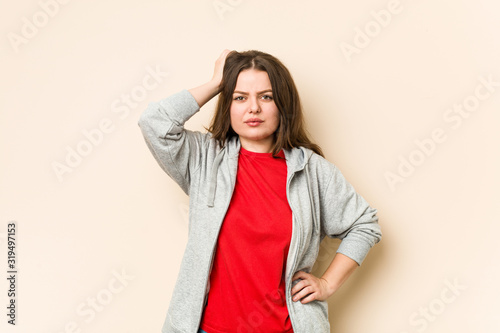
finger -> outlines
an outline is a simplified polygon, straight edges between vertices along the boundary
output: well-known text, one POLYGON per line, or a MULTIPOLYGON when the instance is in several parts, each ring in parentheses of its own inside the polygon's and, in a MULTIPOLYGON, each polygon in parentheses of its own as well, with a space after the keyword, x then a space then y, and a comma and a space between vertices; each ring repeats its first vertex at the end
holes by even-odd
POLYGON ((310 294, 306 297, 301 300, 301 303, 304 304, 308 303, 317 299, 316 296, 317 293, 312 293, 310 294))
POLYGON ((219 59, 221 62, 225 62, 225 60, 229 54, 230 52, 231 54, 232 50, 226 49, 225 49, 220 56, 219 59))
POLYGON ((307 286, 294 295, 292 299, 293 301, 297 301, 314 292, 314 289, 311 287, 313 286, 307 286))
POLYGON ((303 271, 298 271, 293 275, 292 280, 295 280, 299 278, 305 279, 309 277, 309 274, 303 271))
POLYGON ((310 285, 314 283, 314 280, 312 279, 312 275, 302 271, 300 271, 296 273, 292 279, 292 281, 298 281, 293 288, 294 289, 299 290, 306 286, 310 285))
POLYGON ((222 72, 224 65, 229 54, 233 52, 233 50, 225 49, 221 54, 218 59, 217 62, 219 69, 222 72))
POLYGON ((301 290, 306 287, 310 285, 310 283, 306 280, 302 280, 296 284, 295 285, 291 290, 292 295, 293 295, 301 290))

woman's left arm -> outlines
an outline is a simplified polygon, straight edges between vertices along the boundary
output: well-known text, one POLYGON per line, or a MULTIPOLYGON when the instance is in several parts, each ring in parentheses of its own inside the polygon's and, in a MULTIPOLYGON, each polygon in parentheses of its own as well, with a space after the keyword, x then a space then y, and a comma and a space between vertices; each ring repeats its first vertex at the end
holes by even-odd
POLYGON ((331 176, 324 189, 319 191, 321 228, 326 235, 333 238, 338 238, 342 240, 335 256, 328 268, 320 279, 311 274, 300 270, 293 275, 292 280, 301 279, 292 289, 293 301, 302 300, 302 304, 315 300, 325 300, 338 290, 357 267, 361 265, 371 247, 380 241, 382 234, 378 223, 377 210, 370 206, 368 202, 363 198, 345 178, 338 168, 330 163, 328 165, 331 176))
POLYGON ((304 304, 314 300, 325 300, 335 293, 354 271, 359 266, 357 262, 350 258, 338 252, 321 278, 319 278, 309 273, 302 271, 298 271, 292 278, 292 280, 303 279, 292 288, 293 301, 297 301, 300 300, 304 304))

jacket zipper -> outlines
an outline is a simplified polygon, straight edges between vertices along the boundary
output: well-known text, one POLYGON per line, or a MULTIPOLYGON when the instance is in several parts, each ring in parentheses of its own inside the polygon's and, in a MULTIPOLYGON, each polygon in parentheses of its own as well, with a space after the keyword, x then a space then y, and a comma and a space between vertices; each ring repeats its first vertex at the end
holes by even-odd
MULTIPOLYGON (((289 287, 286 292, 288 294, 286 298, 287 305, 289 313, 290 320, 292 324, 292 328, 298 328, 294 324, 294 316, 291 315, 296 313, 295 312, 291 303, 290 302, 292 295, 291 296, 292 281, 293 273, 295 269, 297 262, 297 256, 299 248, 300 242, 300 228, 296 226, 296 242, 297 244, 294 249, 293 260, 292 264, 293 264, 292 268, 290 272, 290 276, 288 277, 289 281, 289 287)), ((288 194, 289 192, 289 185, 295 173, 290 177, 290 178, 287 184, 287 196, 289 203, 290 207, 292 208, 292 204, 288 194)), ((292 209, 292 216, 294 216, 292 209)), ((293 217, 292 222, 295 220, 293 217)))

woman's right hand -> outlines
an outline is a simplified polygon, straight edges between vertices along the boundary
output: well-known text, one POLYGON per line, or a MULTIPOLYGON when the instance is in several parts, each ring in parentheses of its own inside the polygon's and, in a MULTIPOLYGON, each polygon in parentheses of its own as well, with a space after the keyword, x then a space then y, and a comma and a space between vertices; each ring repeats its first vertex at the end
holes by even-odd
POLYGON ((214 73, 212 78, 212 82, 218 87, 220 88, 220 86, 223 76, 223 71, 226 59, 228 54, 233 51, 226 49, 225 49, 218 58, 215 63, 214 73))
POLYGON ((189 89, 189 91, 193 96, 197 102, 200 108, 206 103, 220 92, 222 87, 221 86, 222 79, 224 66, 227 55, 231 52, 231 50, 225 49, 216 61, 215 65, 214 72, 212 79, 200 86, 193 88, 189 89))

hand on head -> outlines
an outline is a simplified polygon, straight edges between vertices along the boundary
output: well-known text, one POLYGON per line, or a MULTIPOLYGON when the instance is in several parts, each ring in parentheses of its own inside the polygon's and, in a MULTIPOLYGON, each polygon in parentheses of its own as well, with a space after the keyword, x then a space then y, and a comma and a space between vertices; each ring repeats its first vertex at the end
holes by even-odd
POLYGON ((224 65, 225 65, 225 61, 228 55, 233 50, 225 49, 218 58, 215 63, 214 73, 212 79, 217 85, 218 86, 220 86, 221 81, 222 81, 224 65))

